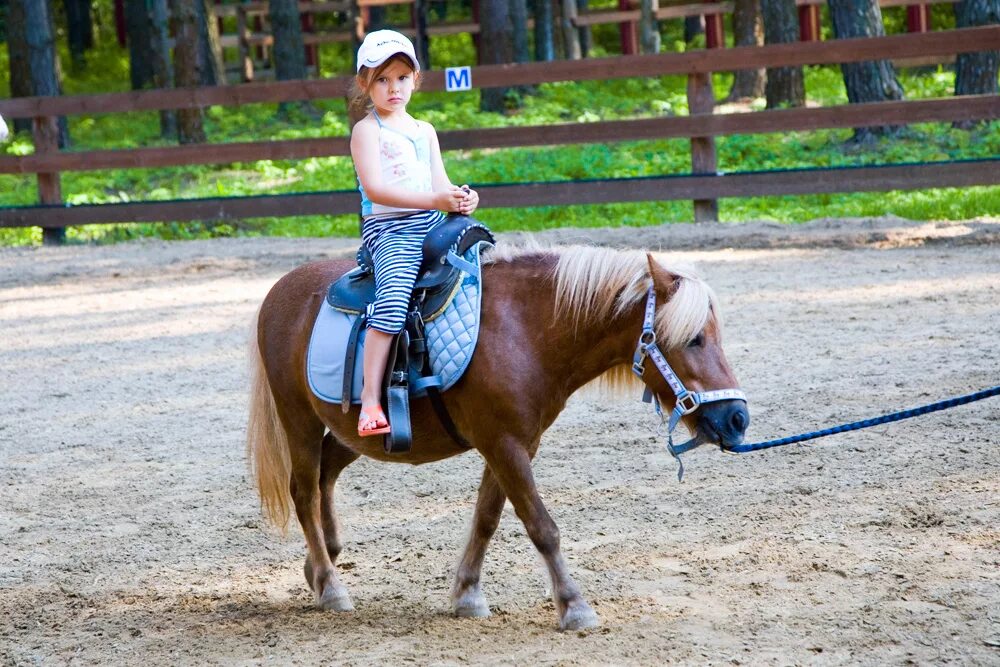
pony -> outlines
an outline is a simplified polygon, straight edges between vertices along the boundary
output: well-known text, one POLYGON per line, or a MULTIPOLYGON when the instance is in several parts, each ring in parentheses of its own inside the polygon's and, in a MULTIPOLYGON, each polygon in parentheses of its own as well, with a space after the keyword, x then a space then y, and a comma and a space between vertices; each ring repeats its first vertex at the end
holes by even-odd
MULTIPOLYGON (((648 253, 592 247, 506 248, 500 246, 483 255, 481 323, 478 345, 466 373, 442 398, 460 434, 485 462, 468 541, 457 568, 451 595, 453 614, 462 617, 487 617, 491 612, 479 583, 486 548, 499 523, 504 504, 508 499, 548 568, 560 630, 577 630, 598 626, 598 619, 570 574, 560 550, 560 535, 535 486, 531 465, 543 435, 576 390, 595 381, 612 389, 641 388, 669 409, 679 403, 668 379, 654 367, 636 364, 638 339, 658 339, 675 378, 698 393, 738 386, 721 347, 721 324, 715 292, 693 271, 665 267, 648 253)), ((279 279, 260 305, 250 337, 251 394, 246 447, 265 517, 283 529, 293 507, 308 546, 303 572, 320 608, 335 611, 353 611, 351 598, 334 567, 343 547, 334 502, 334 487, 341 472, 362 455, 381 461, 420 465, 468 452, 447 434, 426 398, 411 400, 413 448, 404 454, 386 454, 381 439, 357 436, 358 405, 345 414, 340 406, 322 401, 311 392, 306 376, 306 354, 312 326, 330 283, 354 266, 349 260, 329 260, 302 265, 279 279)), ((677 413, 699 444, 710 443, 725 449, 740 444, 749 421, 745 399, 714 400, 677 413)))

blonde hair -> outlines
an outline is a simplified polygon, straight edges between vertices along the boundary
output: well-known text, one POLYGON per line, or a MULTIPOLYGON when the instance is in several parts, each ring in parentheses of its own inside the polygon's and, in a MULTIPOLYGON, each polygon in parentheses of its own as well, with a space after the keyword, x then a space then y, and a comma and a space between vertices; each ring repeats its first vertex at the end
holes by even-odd
MULTIPOLYGON (((561 252, 555 273, 556 285, 556 312, 578 324, 582 321, 606 321, 633 307, 645 298, 650 280, 649 266, 645 252, 612 250, 605 248, 579 247, 561 252)), ((677 277, 673 293, 666 303, 658 304, 654 327, 664 353, 683 346, 714 318, 719 325, 717 301, 713 290, 690 268, 673 265, 666 269, 677 277)), ((595 387, 613 395, 642 388, 642 383, 632 371, 629 363, 610 368, 595 380, 595 387)))
POLYGON ((399 62, 410 68, 414 76, 414 91, 418 90, 421 78, 415 64, 408 56, 402 53, 396 53, 375 68, 371 68, 362 65, 352 82, 349 97, 349 110, 360 113, 367 113, 371 108, 371 98, 369 92, 374 81, 393 63, 399 62))

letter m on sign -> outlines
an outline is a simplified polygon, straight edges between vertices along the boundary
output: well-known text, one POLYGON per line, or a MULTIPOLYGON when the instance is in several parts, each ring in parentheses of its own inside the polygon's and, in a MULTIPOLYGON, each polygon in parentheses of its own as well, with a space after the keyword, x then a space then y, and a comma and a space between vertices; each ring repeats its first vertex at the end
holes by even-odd
POLYGON ((471 69, 467 66, 461 67, 450 67, 445 69, 446 83, 446 90, 450 92, 458 91, 471 90, 471 69))

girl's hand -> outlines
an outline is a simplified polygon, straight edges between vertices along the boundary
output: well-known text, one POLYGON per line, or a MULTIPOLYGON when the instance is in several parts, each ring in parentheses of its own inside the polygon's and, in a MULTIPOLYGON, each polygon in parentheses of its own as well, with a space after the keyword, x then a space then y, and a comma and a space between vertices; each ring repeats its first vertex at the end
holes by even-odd
POLYGON ((464 193, 464 197, 460 204, 458 212, 463 215, 470 216, 477 209, 479 201, 479 196, 477 192, 473 190, 466 184, 463 184, 460 189, 464 193))
POLYGON ((436 193, 435 198, 436 204, 436 208, 442 211, 450 213, 458 213, 462 204, 465 200, 467 195, 465 191, 456 186, 452 186, 446 191, 436 193))

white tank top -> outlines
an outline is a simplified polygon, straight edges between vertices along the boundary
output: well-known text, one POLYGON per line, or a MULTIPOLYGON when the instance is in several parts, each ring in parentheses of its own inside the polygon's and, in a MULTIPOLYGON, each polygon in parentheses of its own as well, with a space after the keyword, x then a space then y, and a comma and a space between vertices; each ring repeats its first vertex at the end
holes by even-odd
MULTIPOLYGON (((373 111, 373 115, 379 126, 379 153, 382 182, 389 187, 416 192, 431 192, 432 188, 429 141, 424 131, 415 122, 413 136, 383 124, 377 113, 373 111)), ((362 199, 362 217, 381 217, 412 213, 421 209, 398 208, 375 203, 369 200, 359 179, 359 189, 362 199)))

